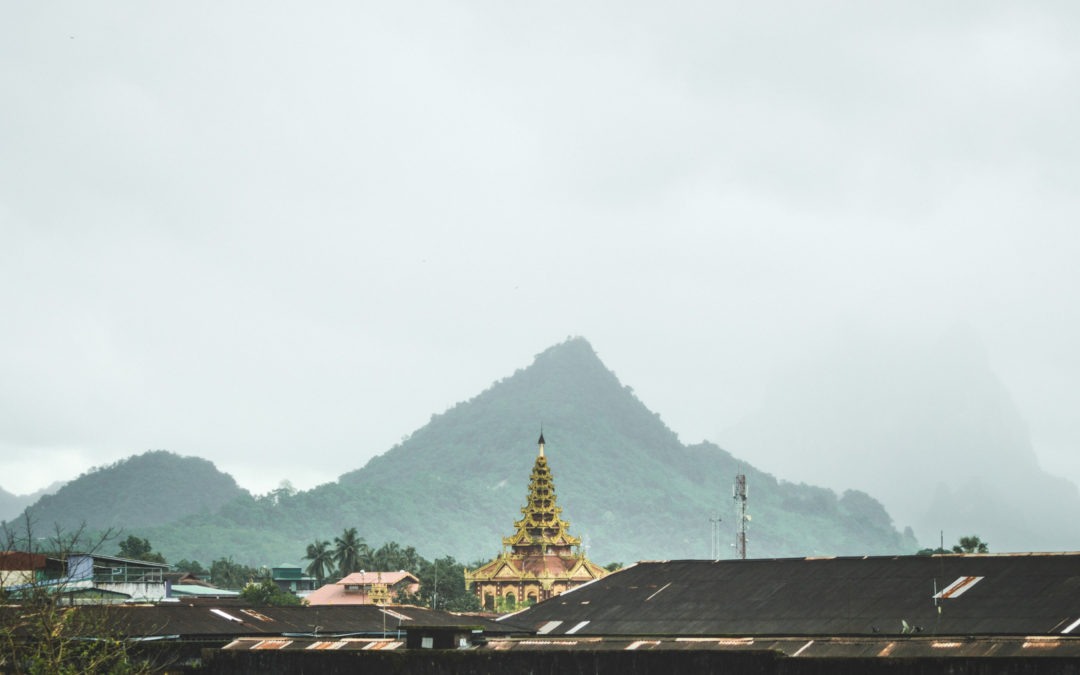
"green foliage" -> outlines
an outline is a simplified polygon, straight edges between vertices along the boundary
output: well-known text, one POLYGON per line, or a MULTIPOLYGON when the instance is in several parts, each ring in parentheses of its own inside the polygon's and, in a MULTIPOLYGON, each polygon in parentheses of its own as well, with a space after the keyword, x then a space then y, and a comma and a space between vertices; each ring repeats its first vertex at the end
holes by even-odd
POLYGON ((355 527, 345 528, 341 536, 334 538, 334 558, 338 565, 338 572, 342 577, 362 569, 361 564, 370 554, 370 550, 363 538, 359 537, 355 527))
POLYGON ((248 583, 240 592, 240 597, 256 605, 267 606, 298 606, 304 603, 299 597, 281 589, 270 579, 265 579, 259 582, 248 583))
MULTIPOLYGON (((451 556, 445 556, 430 562, 423 558, 418 558, 415 569, 398 568, 413 572, 420 579, 420 591, 418 596, 413 602, 420 605, 442 610, 458 612, 477 611, 481 609, 480 604, 474 593, 466 588, 464 577, 465 567, 451 556)), ((411 546, 406 550, 412 550, 411 546)))
POLYGON ((230 556, 229 558, 220 558, 212 562, 210 570, 210 582, 219 588, 237 590, 241 589, 253 582, 269 579, 270 571, 266 568, 257 568, 236 563, 230 556))
POLYGON ((420 568, 421 559, 414 548, 410 546, 403 548, 396 542, 391 541, 386 543, 378 549, 371 552, 366 562, 366 569, 395 571, 401 570, 416 574, 420 568))
POLYGON ((619 570, 623 568, 624 566, 622 562, 612 562, 604 566, 604 569, 610 572, 614 572, 619 570))
POLYGON ((307 551, 304 559, 311 561, 305 570, 305 573, 315 578, 319 586, 323 585, 327 577, 334 572, 333 564, 334 560, 334 551, 330 549, 330 542, 326 540, 317 540, 307 546, 307 551))
POLYGON ((129 535, 126 539, 120 542, 119 547, 119 556, 130 559, 161 563, 167 563, 166 559, 160 553, 152 551, 152 547, 150 543, 147 539, 129 535))
POLYGON ((984 542, 976 535, 971 536, 963 536, 959 539, 959 543, 953 546, 951 550, 942 547, 932 548, 924 548, 919 550, 915 555, 926 555, 956 553, 964 553, 968 554, 977 553, 989 553, 988 543, 984 542))
POLYGON ((989 553, 988 543, 982 542, 976 534, 971 536, 963 536, 959 539, 959 543, 953 546, 952 551, 955 553, 989 553))
POLYGON ((198 561, 183 559, 182 559, 173 565, 173 567, 176 571, 188 573, 201 577, 209 576, 210 572, 203 567, 198 561))

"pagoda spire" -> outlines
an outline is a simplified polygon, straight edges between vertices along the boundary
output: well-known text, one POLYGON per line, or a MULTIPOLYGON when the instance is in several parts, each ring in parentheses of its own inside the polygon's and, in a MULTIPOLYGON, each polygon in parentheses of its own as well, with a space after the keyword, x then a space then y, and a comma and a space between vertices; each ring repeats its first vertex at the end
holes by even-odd
POLYGON ((557 506, 553 478, 544 453, 545 442, 542 430, 538 443, 539 449, 530 479, 526 505, 521 510, 523 517, 514 523, 516 533, 503 539, 503 544, 522 554, 533 547, 539 552, 550 550, 557 550, 569 553, 569 549, 580 545, 580 538, 568 534, 569 522, 561 518, 561 507, 557 506))
POLYGON ((581 549, 581 539, 569 534, 569 522, 561 517, 562 508, 557 505, 553 476, 545 455, 545 439, 541 425, 537 454, 530 477, 526 505, 520 509, 522 516, 514 524, 515 533, 502 539, 503 550, 498 557, 474 570, 465 570, 465 583, 472 588, 485 607, 490 610, 513 608, 520 603, 531 603, 547 599, 584 583, 603 577, 608 572, 586 558, 581 549))

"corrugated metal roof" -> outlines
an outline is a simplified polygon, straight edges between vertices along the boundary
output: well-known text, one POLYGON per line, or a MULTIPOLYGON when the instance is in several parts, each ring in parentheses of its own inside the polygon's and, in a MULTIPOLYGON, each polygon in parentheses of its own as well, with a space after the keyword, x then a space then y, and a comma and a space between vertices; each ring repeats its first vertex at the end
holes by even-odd
POLYGON ((833 658, 892 658, 947 657, 1080 657, 1080 638, 1041 640, 1037 637, 1002 636, 943 640, 938 638, 917 636, 820 638, 706 638, 640 637, 568 638, 554 637, 542 639, 500 638, 490 640, 480 648, 498 651, 571 651, 578 650, 601 651, 769 651, 800 659, 833 658))
POLYGON ((211 587, 203 585, 191 584, 172 584, 170 587, 172 595, 179 596, 225 597, 238 597, 240 592, 211 587))
POLYGON ((400 648, 405 644, 403 641, 390 639, 352 638, 331 641, 321 640, 262 640, 258 638, 240 638, 223 647, 226 651, 252 651, 268 649, 290 651, 350 651, 373 650, 394 650, 400 648))
POLYGON ((1080 622, 1080 554, 902 556, 851 558, 641 562, 588 585, 535 605, 503 621, 533 630, 550 626, 547 634, 604 635, 612 636, 775 635, 835 636, 913 633, 931 635, 1012 635, 1069 634, 1080 622))
MULTIPOLYGON (((318 635, 382 635, 384 630, 393 636, 399 628, 399 621, 375 606, 309 607, 300 606, 244 608, 233 605, 214 606, 209 604, 190 605, 172 604, 136 606, 79 606, 75 611, 101 614, 104 623, 119 632, 134 637, 177 635, 184 637, 232 638, 238 636, 258 637, 318 635)), ((481 617, 460 615, 417 607, 394 607, 412 619, 400 625, 445 626, 480 626, 485 633, 508 634, 517 629, 481 617)), ((17 606, 0 607, 0 625, 12 620, 23 609, 17 606)), ((88 625, 99 625, 98 621, 89 621, 88 625)))
MULTIPOLYGON (((1037 637, 973 637, 946 640, 930 637, 905 636, 901 637, 798 638, 707 638, 638 637, 548 638, 495 638, 471 648, 480 651, 588 651, 592 652, 623 651, 771 652, 794 659, 877 658, 905 659, 931 657, 964 658, 975 657, 1080 658, 1080 638, 1041 640, 1037 637)), ((397 649, 405 643, 395 640, 352 638, 336 641, 294 639, 285 643, 257 638, 241 638, 225 646, 228 651, 245 651, 265 649, 281 649, 291 651, 397 649)))

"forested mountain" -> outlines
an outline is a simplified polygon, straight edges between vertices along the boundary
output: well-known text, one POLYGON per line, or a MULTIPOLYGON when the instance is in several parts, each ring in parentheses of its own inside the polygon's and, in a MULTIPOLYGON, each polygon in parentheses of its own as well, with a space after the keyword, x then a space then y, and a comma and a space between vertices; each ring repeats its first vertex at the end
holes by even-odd
POLYGON ((203 513, 166 526, 137 530, 168 556, 205 560, 230 553, 240 560, 260 563, 299 560, 307 543, 355 525, 371 545, 393 540, 413 544, 424 555, 450 554, 467 561, 495 555, 523 505, 542 422, 560 504, 574 534, 584 537, 590 556, 600 562, 710 556, 711 520, 718 512, 723 519, 723 556, 730 556, 736 528, 730 489, 737 472, 746 473, 750 491, 750 555, 758 556, 913 552, 917 546, 911 535, 898 533, 882 506, 866 494, 846 491, 841 498, 828 489, 781 482, 711 444, 687 447, 602 364, 589 344, 578 337, 539 353, 532 365, 496 383, 478 396, 436 416, 397 446, 330 484, 297 494, 283 489, 258 499, 243 495, 213 513, 203 513))
POLYGON ((52 534, 56 525, 70 532, 85 522, 91 529, 122 528, 127 530, 173 522, 191 514, 214 512, 223 505, 247 493, 229 475, 219 471, 208 460, 192 457, 182 457, 166 451, 151 451, 106 466, 93 469, 66 484, 53 494, 44 495, 26 511, 39 537, 52 534))

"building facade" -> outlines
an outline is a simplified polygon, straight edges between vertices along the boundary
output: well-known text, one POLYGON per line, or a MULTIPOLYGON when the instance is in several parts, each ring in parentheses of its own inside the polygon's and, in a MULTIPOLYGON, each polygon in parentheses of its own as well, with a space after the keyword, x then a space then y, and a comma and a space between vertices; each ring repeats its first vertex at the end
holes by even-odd
POLYGON ((305 596, 308 604, 313 606, 326 605, 383 605, 396 603, 400 597, 418 594, 420 587, 419 579, 414 575, 403 570, 395 572, 368 572, 362 571, 350 574, 335 583, 327 584, 305 596))
POLYGON ((579 585, 606 576, 606 570, 590 561, 580 550, 581 539, 569 534, 569 522, 561 518, 561 508, 557 506, 553 477, 545 456, 545 441, 542 433, 538 442, 539 449, 530 479, 527 503, 521 510, 523 517, 514 524, 516 530, 513 535, 503 538, 503 549, 498 557, 474 570, 466 570, 464 578, 485 608, 508 610, 546 600, 579 585))

